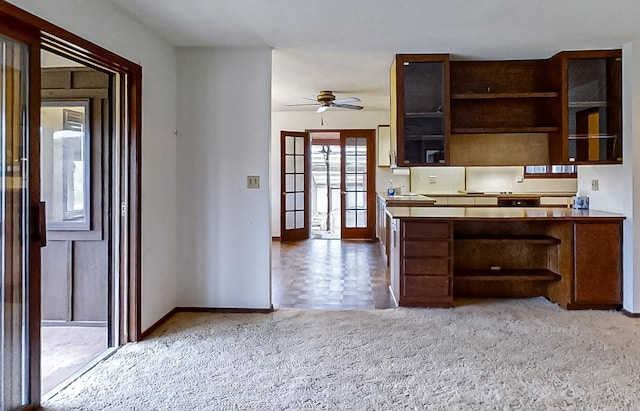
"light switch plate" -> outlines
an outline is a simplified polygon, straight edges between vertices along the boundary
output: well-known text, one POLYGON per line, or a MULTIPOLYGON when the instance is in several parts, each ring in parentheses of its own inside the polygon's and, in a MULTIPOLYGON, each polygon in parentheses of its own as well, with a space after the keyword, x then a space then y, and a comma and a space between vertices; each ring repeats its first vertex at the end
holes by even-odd
POLYGON ((591 182, 591 187, 592 191, 599 191, 599 180, 597 179, 592 179, 591 182))
POLYGON ((259 189, 260 187, 260 177, 258 176, 247 176, 247 188, 250 189, 259 189))

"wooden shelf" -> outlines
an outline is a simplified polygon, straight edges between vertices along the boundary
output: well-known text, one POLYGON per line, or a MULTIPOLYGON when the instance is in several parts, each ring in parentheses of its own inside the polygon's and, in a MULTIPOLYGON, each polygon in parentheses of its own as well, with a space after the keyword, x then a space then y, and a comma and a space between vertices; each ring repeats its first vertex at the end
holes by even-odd
POLYGON ((560 239, 551 236, 541 235, 524 235, 502 236, 489 236, 485 235, 475 236, 469 236, 465 235, 456 237, 454 234, 454 241, 459 242, 481 242, 484 244, 500 244, 519 243, 547 245, 556 245, 561 243, 560 239))
POLYGON ((617 135, 611 134, 596 135, 584 134, 569 134, 568 138, 570 139, 568 140, 580 140, 593 139, 597 140, 606 139, 613 139, 617 138, 617 135))
POLYGON ((492 270, 488 269, 478 270, 454 270, 454 280, 475 281, 557 281, 561 280, 561 275, 552 271, 545 269, 512 269, 492 270))
POLYGON ((489 128, 479 127, 470 127, 466 128, 460 127, 452 128, 452 134, 477 134, 512 133, 516 134, 521 133, 544 133, 555 132, 559 131, 559 127, 553 126, 547 126, 543 127, 493 127, 489 128))
POLYGON ((512 92, 510 93, 459 93, 451 94, 451 99, 456 99, 460 100, 469 99, 513 99, 536 98, 554 98, 559 97, 559 92, 512 92))
POLYGON ((406 140, 440 140, 444 139, 444 135, 440 134, 406 134, 405 137, 406 140))
POLYGON ((604 107, 608 106, 608 102, 606 101, 574 101, 568 103, 568 106, 571 107, 581 108, 582 107, 586 108, 591 107, 604 107))
POLYGON ((413 112, 409 113, 405 113, 404 116, 406 118, 440 118, 444 117, 444 113, 442 112, 413 112))

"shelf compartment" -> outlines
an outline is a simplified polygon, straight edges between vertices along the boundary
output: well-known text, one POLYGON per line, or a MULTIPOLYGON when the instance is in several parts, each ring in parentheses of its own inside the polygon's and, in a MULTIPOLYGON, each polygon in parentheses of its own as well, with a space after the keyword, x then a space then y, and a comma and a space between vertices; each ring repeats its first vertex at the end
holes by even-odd
POLYGON ((440 134, 405 134, 405 139, 408 140, 442 140, 444 139, 444 135, 440 134))
POLYGON ((444 113, 442 112, 408 112, 404 114, 405 119, 406 118, 440 118, 444 117, 444 113))
POLYGON ((454 281, 467 281, 480 282, 503 281, 521 281, 525 282, 534 281, 551 282, 561 280, 561 275, 550 270, 546 269, 503 269, 499 270, 481 269, 454 269, 454 281))
POLYGON ((570 101, 568 104, 569 107, 581 108, 598 107, 606 107, 610 104, 606 101, 570 101))
POLYGON ((511 235, 507 236, 501 235, 467 235, 455 236, 454 234, 454 241, 459 242, 480 242, 483 244, 510 244, 514 243, 527 244, 554 245, 560 244, 561 240, 552 236, 540 235, 511 235))
POLYGON ((452 134, 498 134, 511 133, 515 134, 526 133, 547 133, 560 131, 558 126, 532 126, 530 127, 456 127, 451 130, 452 134))
POLYGON ((509 93, 456 93, 451 95, 451 99, 464 100, 468 99, 472 100, 491 99, 515 99, 538 98, 555 98, 559 97, 559 92, 511 92, 509 93))
POLYGON ((614 134, 603 134, 599 135, 583 134, 571 134, 568 136, 569 140, 580 140, 593 139, 597 140, 608 139, 616 139, 618 135, 614 134))

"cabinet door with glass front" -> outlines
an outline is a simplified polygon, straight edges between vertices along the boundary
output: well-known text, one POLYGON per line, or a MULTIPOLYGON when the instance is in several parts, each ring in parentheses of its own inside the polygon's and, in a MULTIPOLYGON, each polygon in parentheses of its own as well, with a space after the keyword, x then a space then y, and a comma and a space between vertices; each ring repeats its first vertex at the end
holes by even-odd
POLYGON ((620 50, 615 51, 603 51, 567 53, 566 65, 567 83, 568 161, 578 163, 622 163, 622 59, 620 50))
POLYGON ((449 56, 445 54, 436 55, 397 55, 392 70, 392 131, 397 137, 398 166, 439 165, 448 164, 447 137, 449 133, 449 56))

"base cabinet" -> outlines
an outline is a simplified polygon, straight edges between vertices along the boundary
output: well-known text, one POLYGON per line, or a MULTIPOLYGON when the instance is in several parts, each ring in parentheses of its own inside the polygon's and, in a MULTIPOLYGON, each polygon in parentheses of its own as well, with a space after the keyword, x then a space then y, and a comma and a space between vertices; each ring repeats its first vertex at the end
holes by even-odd
POLYGON ((399 306, 452 307, 454 297, 475 298, 523 298, 543 296, 567 309, 620 309, 622 300, 622 219, 610 219, 547 221, 453 220, 410 217, 392 220, 389 243, 392 290, 399 306))
POLYGON ((567 308, 581 308, 581 305, 618 305, 622 303, 621 230, 621 223, 574 223, 574 252, 575 258, 573 300, 567 308))

